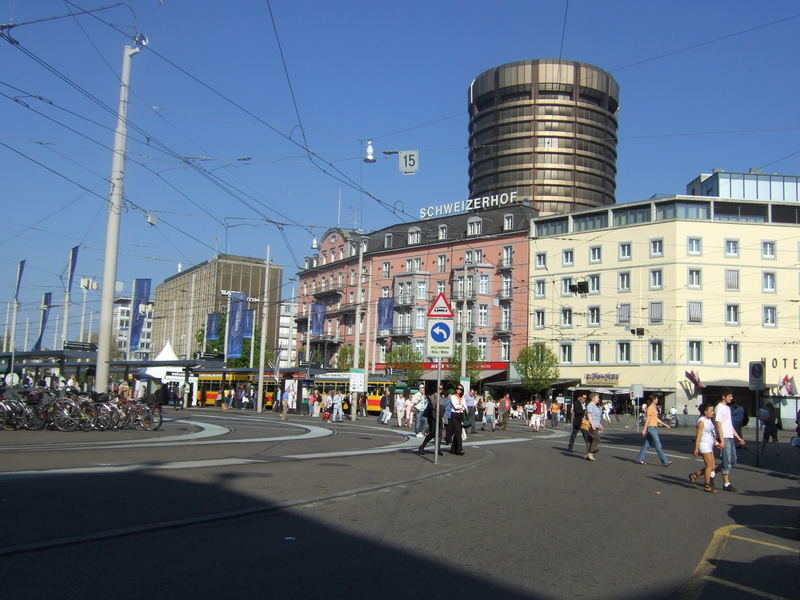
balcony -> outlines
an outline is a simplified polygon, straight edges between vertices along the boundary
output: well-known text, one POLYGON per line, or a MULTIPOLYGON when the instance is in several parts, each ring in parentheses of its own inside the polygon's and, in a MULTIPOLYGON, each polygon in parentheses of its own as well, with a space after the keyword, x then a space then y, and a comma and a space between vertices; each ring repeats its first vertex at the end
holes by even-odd
POLYGON ((395 297, 395 306, 407 306, 414 305, 417 301, 416 296, 412 295, 400 295, 395 297))
POLYGON ((497 293, 497 298, 500 300, 511 300, 513 295, 513 290, 511 289, 504 289, 506 288, 499 290, 497 293))
POLYGON ((345 284, 339 284, 337 283, 327 287, 315 290, 312 294, 315 298, 319 298, 336 294, 342 293, 345 284))
POLYGON ((394 326, 391 331, 391 336, 405 336, 409 337, 413 335, 414 331, 413 326, 409 325, 401 325, 397 326, 394 326))
POLYGON ((476 292, 473 290, 466 290, 468 291, 460 290, 455 290, 452 294, 451 301, 474 301, 476 297, 476 292))
POLYGON ((510 335, 512 332, 512 324, 510 320, 506 321, 502 321, 494 325, 494 331, 496 335, 510 335))
POLYGON ((497 265, 497 270, 509 270, 513 268, 513 259, 509 257, 505 257, 500 259, 497 265))
MULTIPOLYGON (((460 319, 456 319, 454 323, 454 332, 457 336, 463 331, 463 323, 460 319)), ((468 333, 474 333, 476 329, 476 321, 471 319, 466 322, 466 328, 468 333)))

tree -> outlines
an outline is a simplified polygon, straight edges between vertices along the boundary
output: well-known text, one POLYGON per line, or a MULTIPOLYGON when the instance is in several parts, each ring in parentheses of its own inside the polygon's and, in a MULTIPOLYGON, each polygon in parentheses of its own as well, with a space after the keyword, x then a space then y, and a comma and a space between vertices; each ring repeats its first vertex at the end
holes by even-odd
MULTIPOLYGON (((480 364, 483 359, 480 349, 472 345, 467 345, 466 375, 470 380, 470 389, 476 387, 480 380, 480 364)), ((445 380, 455 388, 460 382, 461 375, 462 345, 458 344, 455 349, 453 357, 448 360, 448 362, 445 380)))
POLYGON ((410 344, 402 344, 386 354, 385 364, 392 369, 401 369, 406 371, 407 375, 407 383, 412 384, 419 380, 424 370, 424 357, 420 352, 414 351, 410 344))
POLYGON ((559 377, 558 358, 544 343, 537 342, 522 349, 514 363, 521 380, 522 385, 531 393, 542 393, 548 390, 559 377))
MULTIPOLYGON (((241 357, 237 358, 229 358, 225 366, 231 368, 249 368, 250 348, 253 344, 254 352, 253 365, 256 369, 259 363, 260 349, 260 339, 261 331, 259 326, 256 326, 253 338, 244 338, 241 357)), ((206 340, 206 345, 205 352, 210 353, 224 354, 224 346, 225 324, 226 314, 220 315, 218 337, 220 338, 216 340, 206 340)), ((265 350, 265 365, 269 365, 275 361, 275 351, 268 347, 265 350)), ((198 346, 202 347, 205 329, 205 325, 200 327, 196 334, 196 339, 198 346)))
MULTIPOLYGON (((353 358, 354 346, 351 344, 341 346, 336 356, 336 367, 340 370, 351 370, 353 363, 353 358)), ((365 360, 364 346, 359 346, 359 359, 357 368, 364 368, 365 360)))

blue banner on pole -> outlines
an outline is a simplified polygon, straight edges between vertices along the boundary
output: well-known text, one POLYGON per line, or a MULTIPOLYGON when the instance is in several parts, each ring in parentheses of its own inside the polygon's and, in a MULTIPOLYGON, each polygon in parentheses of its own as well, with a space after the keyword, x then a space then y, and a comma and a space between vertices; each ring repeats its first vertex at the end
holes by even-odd
POLYGON ((220 313, 211 313, 207 315, 206 333, 206 337, 207 341, 214 341, 220 339, 219 329, 220 329, 220 313))
POLYGON ((74 278, 74 274, 77 263, 77 261, 79 246, 76 246, 71 249, 69 258, 68 273, 68 277, 66 289, 67 293, 71 294, 72 285, 74 278))
POLYGON ((40 322, 40 327, 38 336, 31 350, 36 352, 41 351, 42 341, 47 322, 49 312, 52 300, 52 292, 48 292, 43 294, 42 306, 41 307, 42 312, 40 322))
POLYGON ((378 304, 378 330, 391 330, 393 326, 393 314, 395 302, 395 298, 380 298, 378 304))
POLYGON ((311 305, 311 331, 312 335, 319 335, 323 333, 324 323, 326 312, 326 305, 324 304, 316 303, 311 305))
POLYGON ((139 349, 141 336, 144 324, 146 313, 146 307, 149 299, 151 284, 151 279, 135 279, 133 295, 131 303, 131 314, 130 347, 131 351, 135 351, 139 349))
POLYGON ((247 294, 243 293, 232 293, 230 297, 231 298, 230 305, 229 323, 228 327, 229 335, 227 347, 227 358, 240 358, 243 350, 245 315, 247 303, 247 294))
POLYGON ((24 269, 25 264, 25 260, 20 260, 18 267, 18 272, 17 276, 16 289, 14 299, 18 300, 21 281, 22 276, 24 269))
POLYGON ((254 309, 248 309, 245 311, 244 322, 244 332, 243 337, 246 339, 251 339, 254 333, 255 311, 254 309))

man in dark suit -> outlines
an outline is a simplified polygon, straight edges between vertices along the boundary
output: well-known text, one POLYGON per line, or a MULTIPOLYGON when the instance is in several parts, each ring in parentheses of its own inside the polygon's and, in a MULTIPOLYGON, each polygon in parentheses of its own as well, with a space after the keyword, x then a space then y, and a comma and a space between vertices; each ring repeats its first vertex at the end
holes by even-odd
POLYGON ((573 452, 574 442, 579 431, 582 434, 585 442, 588 446, 588 432, 580 428, 585 414, 586 396, 586 392, 582 391, 578 391, 575 398, 572 403, 572 431, 568 445, 567 452, 573 452))

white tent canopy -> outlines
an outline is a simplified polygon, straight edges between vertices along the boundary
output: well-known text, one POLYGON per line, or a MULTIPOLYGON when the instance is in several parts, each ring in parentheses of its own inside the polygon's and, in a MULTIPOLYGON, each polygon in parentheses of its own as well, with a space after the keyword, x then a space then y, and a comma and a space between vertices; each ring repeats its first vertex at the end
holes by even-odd
MULTIPOLYGON (((178 362, 179 360, 172 348, 171 344, 168 340, 165 345, 154 361, 164 362, 173 361, 178 362)), ((166 376, 167 372, 175 369, 168 366, 156 366, 154 367, 148 367, 145 372, 150 378, 161 380, 166 376)))

